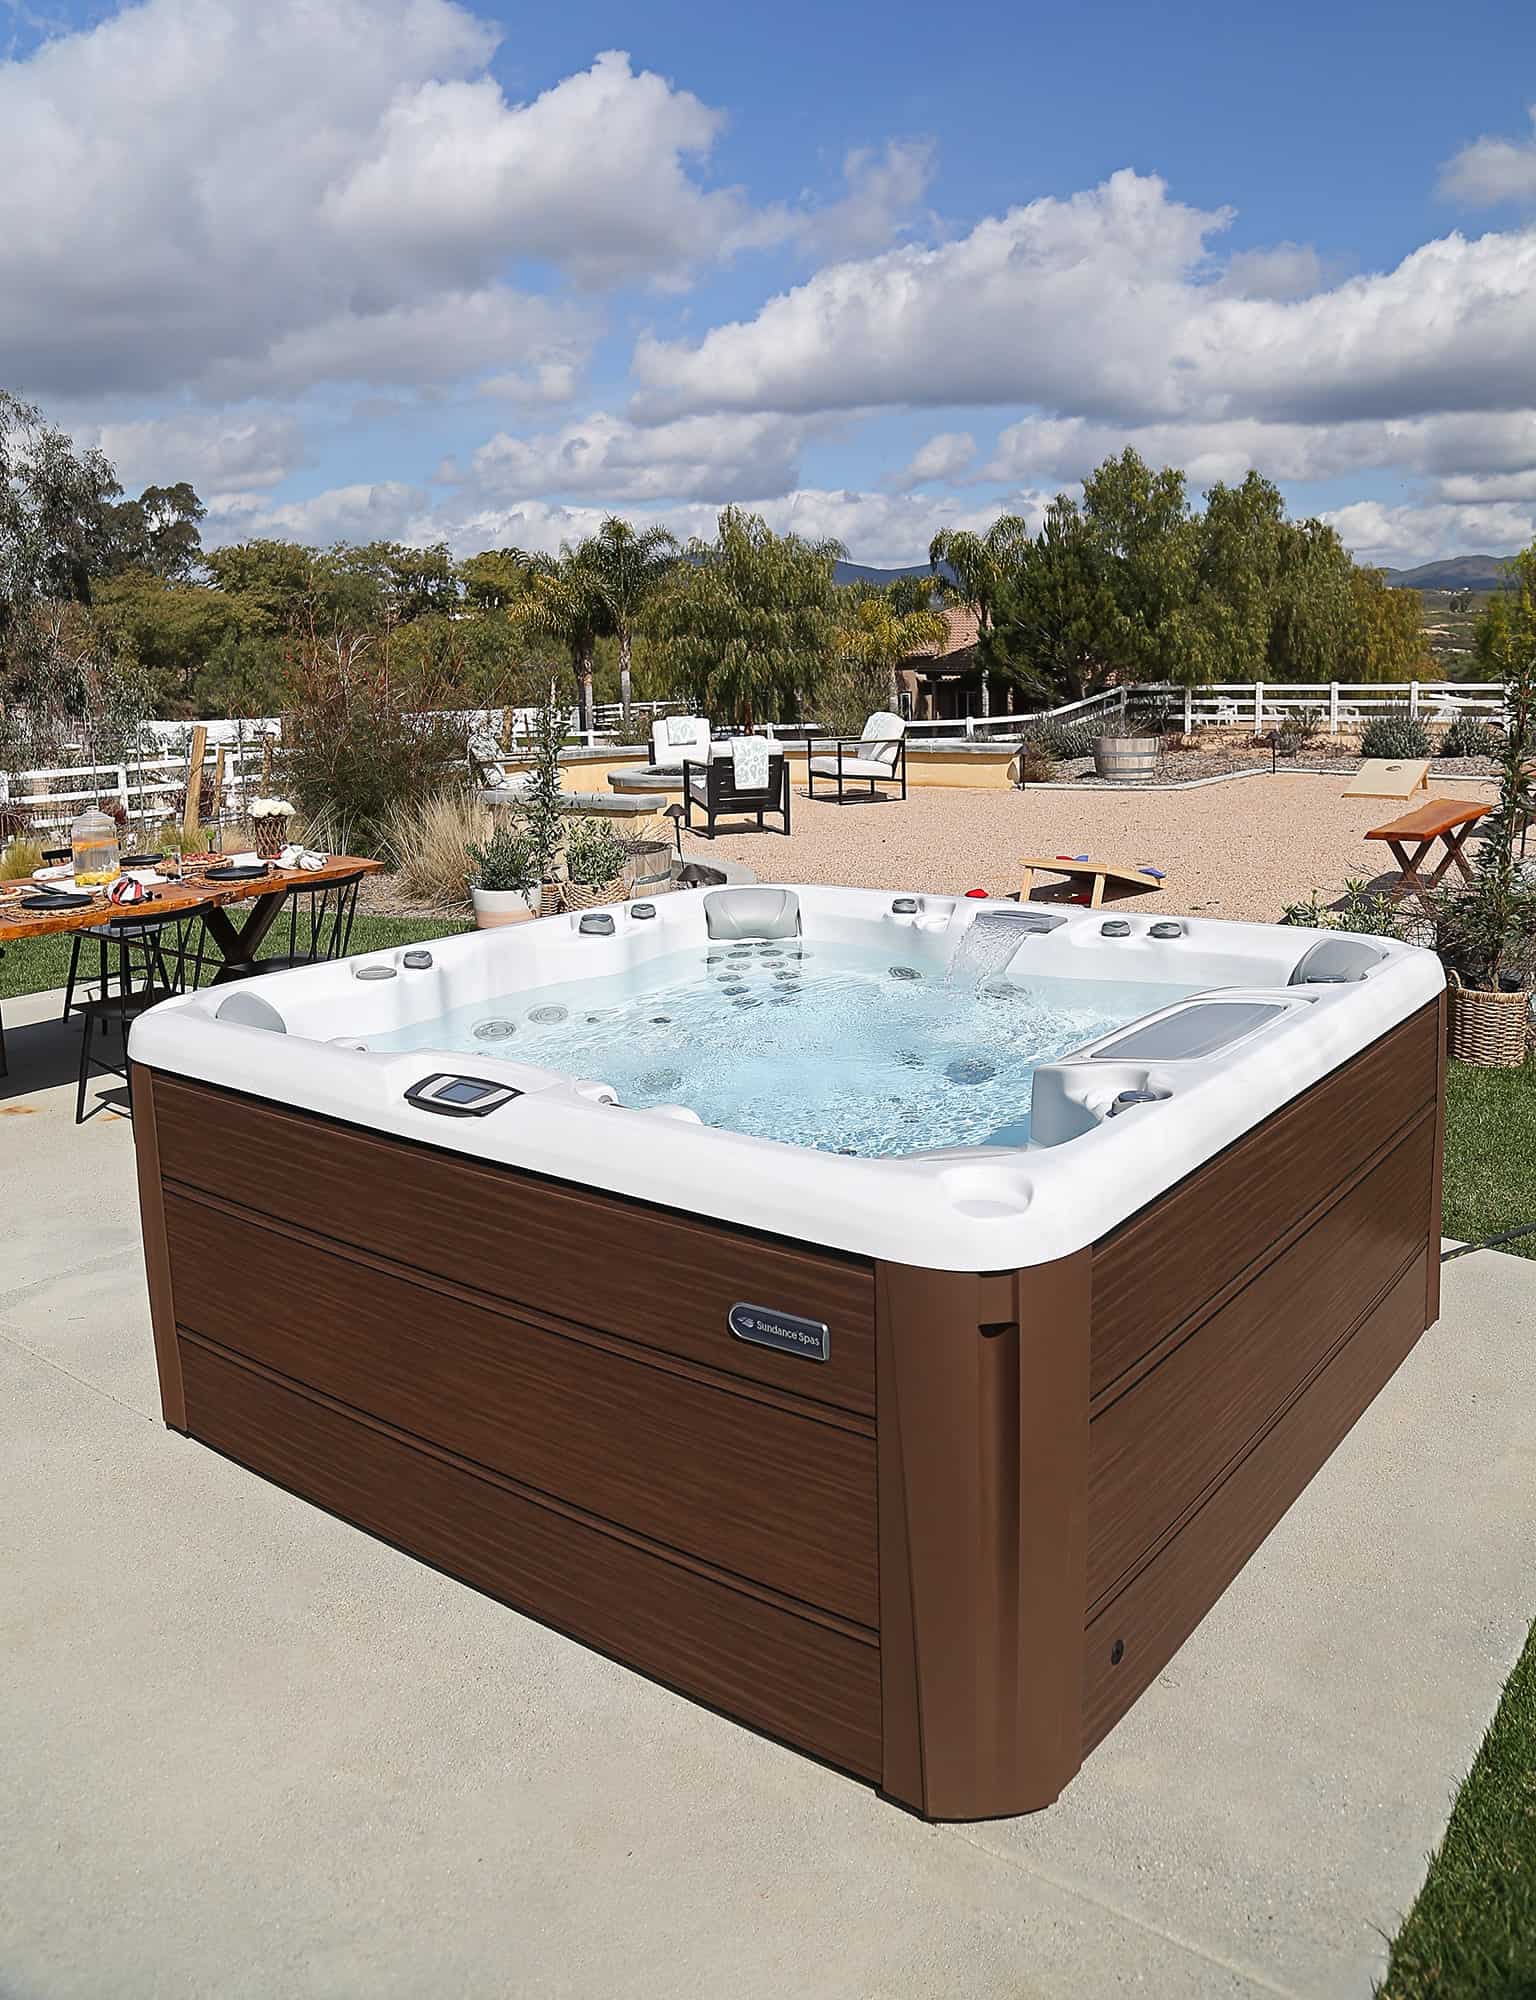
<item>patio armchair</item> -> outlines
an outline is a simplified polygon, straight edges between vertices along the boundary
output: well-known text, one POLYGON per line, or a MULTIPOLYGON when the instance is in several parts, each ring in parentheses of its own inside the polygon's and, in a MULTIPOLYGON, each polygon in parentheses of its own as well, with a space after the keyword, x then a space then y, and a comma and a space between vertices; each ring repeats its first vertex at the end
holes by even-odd
MULTIPOLYGON (((878 712, 868 717, 861 737, 812 741, 808 763, 808 796, 816 798, 816 778, 834 781, 836 801, 843 804, 851 788, 867 787, 868 798, 879 796, 879 787, 899 784, 901 799, 907 798, 906 721, 891 712, 878 712)), ((864 790, 854 789, 853 797, 866 797, 864 790)))
POLYGON ((791 811, 788 761, 782 749, 759 736, 734 740, 727 755, 707 755, 704 762, 684 761, 683 825, 692 831, 695 806, 705 817, 705 837, 713 839, 718 817, 756 816, 758 830, 765 830, 764 815, 770 813, 782 814, 784 836, 791 833, 791 811))

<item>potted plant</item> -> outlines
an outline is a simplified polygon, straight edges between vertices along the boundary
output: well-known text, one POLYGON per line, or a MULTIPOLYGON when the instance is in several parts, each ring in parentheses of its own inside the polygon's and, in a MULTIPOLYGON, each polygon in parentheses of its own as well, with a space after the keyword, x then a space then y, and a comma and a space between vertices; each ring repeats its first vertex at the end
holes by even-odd
POLYGON ((527 832, 502 820, 486 842, 469 847, 471 866, 469 885, 477 928, 493 928, 528 920, 540 913, 540 878, 534 846, 527 832))
POLYGON ((622 897, 626 849, 607 822, 600 818, 573 821, 567 834, 565 854, 566 880, 563 898, 567 909, 583 909, 622 897))
POLYGON ((1484 1066, 1519 1067, 1525 1060, 1530 1029, 1533 979, 1536 975, 1536 861, 1526 861, 1521 850, 1536 809, 1536 657, 1520 629, 1522 622, 1536 622, 1536 557, 1528 550, 1521 564, 1520 603, 1493 642, 1509 671, 1506 693, 1507 732, 1502 746, 1499 801, 1483 824, 1487 835, 1478 852, 1471 882, 1434 899, 1435 947, 1445 964, 1449 985, 1449 1052, 1455 1059, 1484 1066))
POLYGON ((531 762, 513 818, 529 844, 536 881, 541 890, 541 907, 553 909, 558 901, 557 873, 566 831, 563 809, 560 756, 564 743, 566 711, 557 699, 558 685, 551 680, 546 701, 535 711, 532 727, 531 762))

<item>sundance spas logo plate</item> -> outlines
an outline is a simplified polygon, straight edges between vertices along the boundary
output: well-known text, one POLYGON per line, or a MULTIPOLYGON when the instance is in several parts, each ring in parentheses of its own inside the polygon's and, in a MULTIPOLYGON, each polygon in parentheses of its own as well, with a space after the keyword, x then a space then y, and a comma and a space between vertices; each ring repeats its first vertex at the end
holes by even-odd
POLYGON ((736 1338, 819 1362, 827 1362, 830 1352, 829 1330, 826 1324, 772 1308, 746 1303, 736 1303, 727 1315, 730 1330, 736 1338))

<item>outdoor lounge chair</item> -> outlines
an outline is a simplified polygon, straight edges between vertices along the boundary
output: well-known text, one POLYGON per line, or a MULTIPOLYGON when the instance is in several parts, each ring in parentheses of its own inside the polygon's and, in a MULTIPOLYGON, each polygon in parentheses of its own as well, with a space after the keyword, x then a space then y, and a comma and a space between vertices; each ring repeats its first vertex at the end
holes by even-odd
POLYGON ((710 756, 711 726, 706 717, 674 715, 658 719, 652 726, 652 769, 681 771, 687 761, 702 761, 710 756))
POLYGON ((761 737, 744 737, 731 742, 729 755, 710 755, 702 762, 684 762, 684 825, 692 829, 695 806, 705 814, 705 837, 713 839, 717 817, 755 816, 759 830, 764 830, 765 813, 782 813, 784 836, 792 832, 788 761, 782 749, 761 737))
POLYGON ((900 798, 907 798, 905 721, 891 712, 877 712, 868 718, 861 738, 812 741, 808 763, 808 796, 816 797, 816 778, 835 781, 837 802, 843 803, 853 787, 853 797, 867 796, 859 787, 868 786, 867 797, 877 797, 879 786, 900 784, 900 798))

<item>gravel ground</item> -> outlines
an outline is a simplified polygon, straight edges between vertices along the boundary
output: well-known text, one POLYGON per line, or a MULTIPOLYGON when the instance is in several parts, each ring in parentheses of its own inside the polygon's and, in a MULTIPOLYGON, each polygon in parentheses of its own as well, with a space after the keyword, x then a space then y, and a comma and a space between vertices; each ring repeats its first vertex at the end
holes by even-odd
MULTIPOLYGON (((1275 920, 1286 903, 1307 898, 1315 887, 1331 900, 1352 876, 1369 881, 1394 873, 1385 844, 1365 842, 1365 830, 1404 814, 1412 802, 1342 798, 1346 773, 1325 776, 1282 772, 1182 792, 914 789, 907 799, 843 805, 795 796, 791 838, 772 833, 721 834, 713 843, 685 834, 684 856, 707 861, 712 851, 750 866, 764 880, 836 883, 947 894, 981 886, 994 894, 1015 893, 1020 884, 1019 855, 1087 852, 1134 865, 1146 862, 1166 869, 1168 879, 1156 901, 1172 910, 1241 919, 1275 920)), ((1492 785, 1464 775, 1434 786, 1434 796, 1493 798, 1492 785)))

